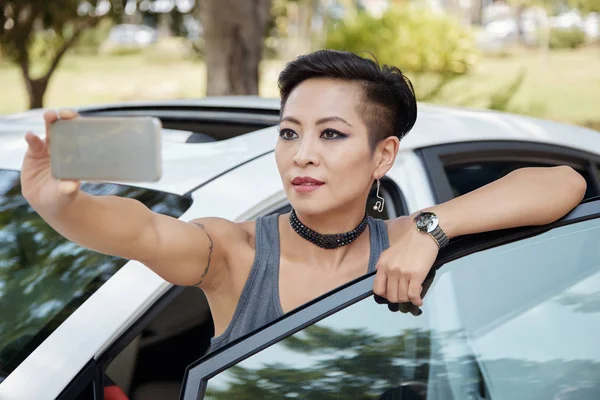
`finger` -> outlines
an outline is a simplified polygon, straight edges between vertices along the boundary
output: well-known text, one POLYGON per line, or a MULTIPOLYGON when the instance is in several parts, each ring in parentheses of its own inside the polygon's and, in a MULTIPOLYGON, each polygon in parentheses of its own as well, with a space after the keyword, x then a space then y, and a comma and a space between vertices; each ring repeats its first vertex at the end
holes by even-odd
POLYGON ((379 295, 375 294, 374 295, 374 299, 377 304, 388 304, 388 303, 387 299, 379 295))
POLYGON ((67 120, 72 119, 78 117, 78 113, 72 109, 62 109, 57 112, 52 110, 50 110, 45 112, 44 115, 46 134, 45 140, 48 145, 50 138, 49 130, 50 125, 58 120, 67 120))
POLYGON ((422 305, 424 303, 423 302, 421 298, 422 286, 419 281, 419 280, 414 278, 409 282, 407 293, 408 291, 408 298, 411 303, 418 307, 422 305))
POLYGON ((49 144, 50 136, 49 131, 50 125, 59 119, 58 113, 57 112, 52 110, 49 110, 44 113, 45 129, 45 142, 47 146, 49 144))
POLYGON ((59 184, 59 192, 62 194, 66 195, 70 195, 74 193, 78 190, 80 186, 80 182, 79 181, 69 180, 60 180, 58 186, 59 184))
POLYGON ((407 278, 402 277, 399 279, 398 286, 398 301, 401 302, 409 302, 409 298, 408 293, 409 282, 407 278))
POLYGON ((41 138, 36 135, 32 132, 26 132, 25 139, 28 145, 27 155, 36 155, 44 151, 45 145, 41 138))
POLYGON ((388 276, 387 282, 386 297, 390 302, 395 303, 399 301, 398 297, 399 283, 397 278, 389 277, 388 276))
POLYGON ((413 304, 409 302, 405 303, 402 303, 398 304, 398 310, 403 313, 409 313, 413 315, 414 316, 418 316, 422 314, 422 310, 413 304))
POLYGON ((385 273, 381 270, 377 270, 376 276, 374 280, 373 289, 374 294, 378 295, 379 296, 385 297, 386 293, 387 283, 387 277, 385 273))
POLYGON ((44 112, 43 116, 47 128, 48 124, 50 124, 54 122, 59 119, 58 113, 56 111, 52 110, 47 110, 49 111, 44 112))
POLYGON ((75 110, 66 108, 65 109, 61 109, 58 114, 60 120, 65 120, 72 119, 78 117, 78 113, 75 110))

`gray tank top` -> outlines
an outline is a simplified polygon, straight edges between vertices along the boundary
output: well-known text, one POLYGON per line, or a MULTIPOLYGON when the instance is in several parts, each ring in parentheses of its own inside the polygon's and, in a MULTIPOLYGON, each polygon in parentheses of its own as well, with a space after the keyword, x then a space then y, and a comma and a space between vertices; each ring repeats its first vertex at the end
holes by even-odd
MULTIPOLYGON (((274 214, 257 218, 255 245, 256 251, 255 258, 232 319, 226 330, 220 335, 211 340, 210 352, 222 347, 234 340, 264 326, 269 323, 284 315, 281 305, 279 293, 279 272, 280 250, 278 220, 278 215, 274 214)), ((380 254, 389 247, 387 228, 383 220, 368 217, 368 222, 370 238, 370 257, 366 273, 375 271, 375 267, 380 254)))

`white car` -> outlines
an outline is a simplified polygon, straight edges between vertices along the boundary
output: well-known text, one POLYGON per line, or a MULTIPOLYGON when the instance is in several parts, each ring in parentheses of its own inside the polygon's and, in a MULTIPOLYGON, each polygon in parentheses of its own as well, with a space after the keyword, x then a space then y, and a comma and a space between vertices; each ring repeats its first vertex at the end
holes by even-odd
MULTIPOLYGON (((398 308, 373 302, 371 274, 313 301, 280 320, 205 357, 213 327, 206 301, 200 289, 172 286, 140 263, 97 254, 75 245, 60 237, 32 211, 20 193, 19 171, 26 146, 23 136, 28 129, 43 134, 42 109, 0 118, 0 400, 88 399, 118 399, 116 386, 132 400, 207 399, 327 398, 370 399, 402 398, 421 399, 600 399, 600 244, 600 169, 600 134, 584 128, 494 112, 444 108, 421 104, 416 125, 402 142, 396 162, 381 184, 387 204, 383 214, 372 210, 372 198, 366 210, 379 218, 397 217, 451 199, 497 179, 514 169, 530 166, 571 165, 588 180, 587 200, 560 221, 548 226, 482 234, 458 239, 440 253, 421 315, 388 312, 398 308)), ((152 209, 184 220, 213 215, 236 221, 251 220, 261 215, 289 210, 274 158, 280 102, 252 97, 226 97, 187 101, 128 103, 78 109, 82 115, 109 116, 152 115, 163 120, 163 178, 157 183, 137 186, 109 183, 83 185, 85 191, 137 198, 152 209)))

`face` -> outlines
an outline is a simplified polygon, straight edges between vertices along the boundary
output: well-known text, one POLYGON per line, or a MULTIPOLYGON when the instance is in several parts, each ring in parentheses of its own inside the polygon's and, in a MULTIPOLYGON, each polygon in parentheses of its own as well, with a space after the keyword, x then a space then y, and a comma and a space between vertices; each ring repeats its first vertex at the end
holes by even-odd
POLYGON ((275 152, 278 169, 288 198, 295 209, 306 215, 314 215, 336 211, 358 209, 364 210, 366 199, 374 179, 381 178, 393 163, 398 147, 398 139, 394 137, 386 139, 379 144, 375 152, 371 151, 367 128, 358 110, 358 106, 363 97, 362 89, 358 83, 327 79, 311 79, 303 82, 292 91, 282 112, 279 135, 275 152))

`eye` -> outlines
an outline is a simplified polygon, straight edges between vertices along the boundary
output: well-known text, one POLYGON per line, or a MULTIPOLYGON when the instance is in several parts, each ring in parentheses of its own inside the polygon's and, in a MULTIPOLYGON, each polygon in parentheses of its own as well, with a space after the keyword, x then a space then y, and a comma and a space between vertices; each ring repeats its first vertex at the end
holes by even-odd
POLYGON ((290 129, 281 129, 279 133, 279 135, 282 139, 287 140, 289 140, 294 139, 298 137, 297 133, 290 129))
POLYGON ((338 139, 339 138, 346 137, 346 135, 339 132, 335 130, 329 129, 322 131, 321 137, 328 140, 338 139))

